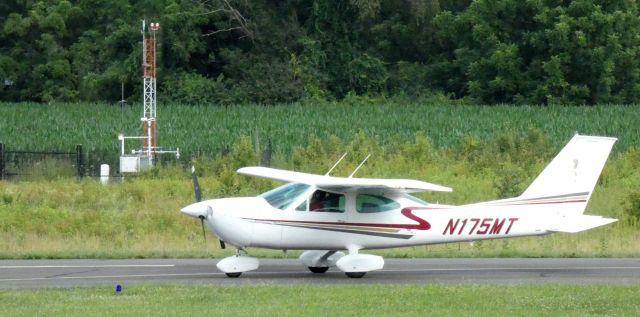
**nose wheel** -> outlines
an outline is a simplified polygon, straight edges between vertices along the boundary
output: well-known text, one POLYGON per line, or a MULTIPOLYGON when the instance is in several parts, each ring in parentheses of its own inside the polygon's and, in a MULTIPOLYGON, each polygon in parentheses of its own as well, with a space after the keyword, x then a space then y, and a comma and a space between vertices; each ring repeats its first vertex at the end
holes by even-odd
POLYGON ((226 276, 230 278, 236 278, 240 276, 244 272, 255 270, 259 267, 259 263, 258 259, 244 255, 241 249, 237 249, 236 255, 225 258, 219 261, 216 265, 218 269, 225 273, 226 276))

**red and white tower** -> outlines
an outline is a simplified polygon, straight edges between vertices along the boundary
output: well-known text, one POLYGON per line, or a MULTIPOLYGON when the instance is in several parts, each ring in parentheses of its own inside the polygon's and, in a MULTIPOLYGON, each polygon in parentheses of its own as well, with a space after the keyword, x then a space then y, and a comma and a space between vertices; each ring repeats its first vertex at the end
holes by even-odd
POLYGON ((156 154, 173 153, 179 159, 179 147, 175 150, 163 150, 157 144, 157 119, 156 104, 157 100, 156 95, 157 90, 156 83, 157 68, 156 67, 156 32, 160 29, 160 24, 156 22, 149 23, 149 27, 147 31, 146 21, 142 20, 143 53, 142 55, 143 77, 143 114, 141 119, 143 128, 143 136, 126 136, 122 133, 117 137, 121 144, 120 169, 121 173, 135 173, 153 166, 156 154), (125 139, 142 139, 142 149, 138 150, 132 150, 131 155, 125 154, 125 139))
POLYGON ((144 20, 142 22, 143 48, 143 85, 144 89, 143 94, 143 116, 141 120, 143 123, 143 150, 149 158, 152 166, 153 164, 153 157, 154 153, 157 148, 157 142, 156 91, 156 33, 160 27, 159 23, 155 22, 150 23, 148 33, 146 30, 146 24, 144 20))

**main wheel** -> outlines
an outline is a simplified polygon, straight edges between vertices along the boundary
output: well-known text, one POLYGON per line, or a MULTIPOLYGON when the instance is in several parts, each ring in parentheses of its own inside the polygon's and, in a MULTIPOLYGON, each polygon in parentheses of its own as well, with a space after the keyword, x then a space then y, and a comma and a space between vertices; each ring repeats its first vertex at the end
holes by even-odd
POLYGON ((345 272, 346 275, 351 278, 361 278, 367 273, 365 272, 345 272))
POLYGON ((309 270, 314 273, 324 273, 330 268, 328 267, 308 267, 309 270))
POLYGON ((242 272, 232 272, 230 273, 224 273, 230 278, 236 278, 240 276, 241 276, 242 272))

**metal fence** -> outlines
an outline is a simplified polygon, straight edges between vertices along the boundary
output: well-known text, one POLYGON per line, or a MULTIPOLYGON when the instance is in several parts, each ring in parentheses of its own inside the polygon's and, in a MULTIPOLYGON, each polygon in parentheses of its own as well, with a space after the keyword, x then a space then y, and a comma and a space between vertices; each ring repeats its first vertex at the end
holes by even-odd
MULTIPOLYGON (((17 180, 33 178, 86 177, 100 177, 100 164, 107 164, 112 167, 110 171, 111 176, 121 176, 119 169, 119 152, 106 152, 91 150, 90 146, 86 149, 81 145, 76 145, 74 150, 70 151, 58 150, 41 151, 10 149, 0 142, 0 179, 7 180, 17 180)), ((195 157, 207 157, 212 158, 218 155, 229 155, 231 151, 231 145, 226 145, 219 149, 213 149, 199 153, 190 153, 193 155, 183 157, 179 160, 171 156, 159 156, 156 160, 156 165, 173 164, 189 165, 190 160, 195 157)), ((273 151, 272 143, 269 139, 267 144, 255 150, 259 155, 261 166, 271 167, 273 151)))
POLYGON ((75 151, 64 151, 60 150, 46 151, 16 150, 6 148, 4 144, 0 143, 0 179, 22 178, 35 177, 55 177, 70 173, 80 178, 85 177, 85 162, 82 145, 76 145, 75 151))

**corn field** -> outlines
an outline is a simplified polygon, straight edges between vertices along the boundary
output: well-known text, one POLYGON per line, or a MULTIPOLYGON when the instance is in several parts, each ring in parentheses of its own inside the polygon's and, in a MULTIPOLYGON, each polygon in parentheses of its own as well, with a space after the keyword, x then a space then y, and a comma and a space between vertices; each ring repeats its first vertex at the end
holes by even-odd
MULTIPOLYGON (((323 138, 333 135, 344 141, 350 140, 360 131, 384 145, 413 140, 416 132, 421 131, 439 148, 458 148, 465 137, 472 136, 486 141, 501 133, 520 133, 532 128, 538 129, 547 135, 557 150, 575 133, 612 136, 620 138, 615 151, 638 146, 640 139, 640 106, 557 107, 429 105, 384 104, 380 105, 351 105, 330 103, 321 104, 266 106, 251 105, 235 106, 190 106, 175 104, 158 106, 158 144, 167 148, 180 147, 183 162, 195 157, 211 156, 234 144, 242 136, 251 136, 256 146, 263 147, 270 141, 274 152, 288 154, 294 147, 307 145, 311 135, 323 138)), ((118 134, 142 135, 140 118, 142 109, 141 105, 63 104, 0 103, 0 141, 8 148, 28 150, 72 149, 76 144, 83 144, 89 156, 89 164, 100 161, 116 163, 119 151, 118 134)), ((129 140, 127 144, 127 151, 140 148, 140 141, 129 140)))

